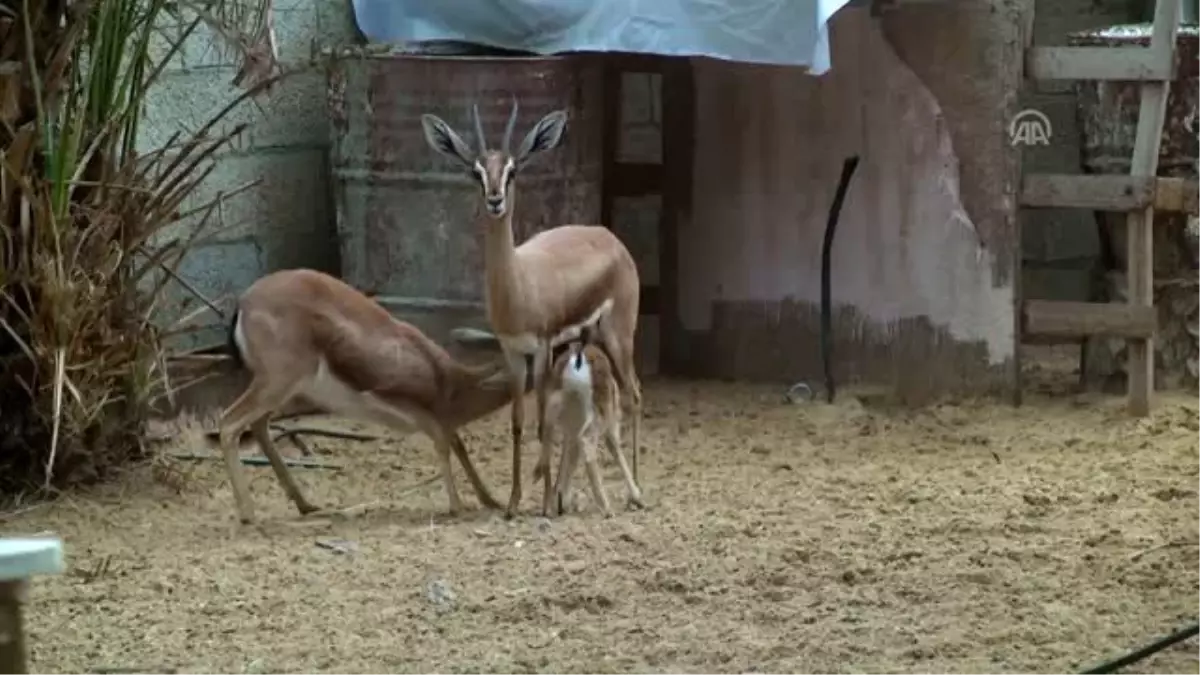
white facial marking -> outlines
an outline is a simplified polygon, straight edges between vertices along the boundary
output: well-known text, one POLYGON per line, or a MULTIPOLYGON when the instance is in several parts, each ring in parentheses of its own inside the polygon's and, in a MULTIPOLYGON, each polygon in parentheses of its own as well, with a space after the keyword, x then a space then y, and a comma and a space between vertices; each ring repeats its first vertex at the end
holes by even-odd
POLYGON ((487 173, 483 165, 478 161, 476 161, 473 166, 473 171, 478 180, 480 180, 485 196, 489 191, 489 187, 487 173))
POLYGON ((506 162, 501 175, 501 181, 502 189, 507 192, 512 173, 516 169, 515 162, 511 157, 506 162))

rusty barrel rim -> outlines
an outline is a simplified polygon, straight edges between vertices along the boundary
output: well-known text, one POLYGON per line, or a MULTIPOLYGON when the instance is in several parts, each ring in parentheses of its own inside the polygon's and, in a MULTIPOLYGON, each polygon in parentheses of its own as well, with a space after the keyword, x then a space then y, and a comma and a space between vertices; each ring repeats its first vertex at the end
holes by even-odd
POLYGON ((508 62, 548 62, 565 61, 582 55, 574 53, 544 55, 521 50, 514 50, 475 43, 448 40, 399 44, 391 43, 373 43, 362 45, 327 46, 321 50, 322 55, 339 59, 344 58, 386 60, 398 59, 411 60, 428 60, 469 62, 473 61, 490 62, 501 60, 508 62))

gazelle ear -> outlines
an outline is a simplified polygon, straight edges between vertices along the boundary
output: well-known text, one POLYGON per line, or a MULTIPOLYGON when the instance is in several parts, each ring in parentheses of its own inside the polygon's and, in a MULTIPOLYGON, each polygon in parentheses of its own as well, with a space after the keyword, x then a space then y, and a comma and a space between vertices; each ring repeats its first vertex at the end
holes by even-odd
POLYGON ((430 147, 438 153, 458 161, 467 166, 472 166, 476 158, 470 148, 454 130, 440 118, 431 114, 422 114, 421 121, 425 138, 430 147))
POLYGON ((554 148, 560 144, 564 133, 567 120, 567 114, 563 109, 548 114, 536 123, 526 136, 514 157, 517 166, 521 167, 525 164, 535 155, 554 148))

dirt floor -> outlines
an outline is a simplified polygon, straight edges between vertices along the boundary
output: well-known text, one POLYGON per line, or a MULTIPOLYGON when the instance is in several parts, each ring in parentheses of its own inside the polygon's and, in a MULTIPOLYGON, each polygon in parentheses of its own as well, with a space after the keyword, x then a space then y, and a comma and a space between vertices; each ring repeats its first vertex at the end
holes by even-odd
MULTIPOLYGON (((534 515, 541 491, 526 483, 526 517, 510 522, 482 509, 449 520, 440 481, 409 489, 438 475, 430 443, 421 437, 364 442, 311 439, 319 453, 346 466, 343 471, 294 469, 309 495, 325 505, 382 503, 351 520, 300 520, 267 468, 248 468, 264 528, 235 526, 229 486, 219 462, 163 460, 130 473, 122 483, 71 496, 0 521, 4 535, 55 532, 66 539, 69 574, 35 581, 28 610, 32 666, 37 673, 126 669, 239 672, 655 671, 660 672, 1070 672, 1120 654, 1195 620, 1197 609, 1197 403, 1194 396, 1162 396, 1151 420, 1129 419, 1119 397, 1034 394, 1020 410, 998 402, 970 402, 911 411, 881 408, 846 395, 836 404, 785 404, 779 387, 653 382, 648 384, 643 483, 650 508, 602 520, 583 495, 580 512, 550 522, 534 515)), ((508 490, 507 416, 502 412, 469 429, 467 443, 493 492, 503 499, 508 490)), ((1194 638, 1130 669, 1143 672, 1199 672, 1194 638)), ((615 465, 607 464, 607 491, 616 506, 624 501, 615 465)), ((378 429, 316 418, 299 423, 380 433, 378 429)), ((475 497, 457 468, 460 491, 472 506, 475 497)))

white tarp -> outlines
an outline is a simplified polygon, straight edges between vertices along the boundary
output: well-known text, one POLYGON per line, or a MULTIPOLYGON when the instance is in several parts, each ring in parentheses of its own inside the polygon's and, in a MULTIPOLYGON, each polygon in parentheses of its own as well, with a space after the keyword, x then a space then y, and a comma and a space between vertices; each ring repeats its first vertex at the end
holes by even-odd
POLYGON ((830 69, 827 20, 851 0, 352 0, 358 27, 371 42, 400 43, 428 41, 457 41, 544 54, 577 51, 615 51, 683 56, 705 56, 725 60, 806 67, 815 75, 830 69))

